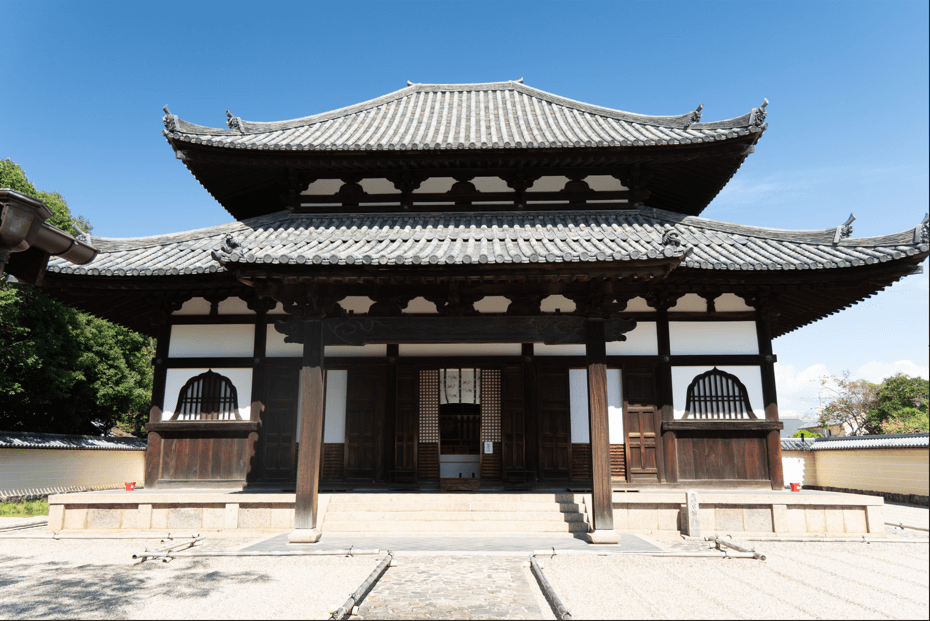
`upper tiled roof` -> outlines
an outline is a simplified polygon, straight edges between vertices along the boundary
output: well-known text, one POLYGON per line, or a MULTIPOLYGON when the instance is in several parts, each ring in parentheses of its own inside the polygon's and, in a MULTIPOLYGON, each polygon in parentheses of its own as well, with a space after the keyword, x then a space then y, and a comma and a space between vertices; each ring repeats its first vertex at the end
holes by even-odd
POLYGON ((702 105, 696 111, 676 116, 652 116, 635 114, 579 102, 542 91, 515 81, 477 84, 416 84, 372 100, 329 112, 287 121, 265 123, 248 121, 229 115, 227 128, 220 129, 191 124, 168 112, 164 118, 166 136, 176 141, 239 149, 280 150, 386 150, 533 148, 665 145, 713 142, 761 132, 766 129, 764 104, 746 115, 725 121, 700 123, 702 105))
POLYGON ((277 213, 205 229, 160 236, 118 239, 94 238, 100 254, 87 266, 73 266, 55 257, 50 261, 49 272, 113 276, 155 276, 202 273, 223 270, 217 261, 243 263, 349 265, 514 264, 621 261, 687 255, 681 265, 704 270, 812 270, 839 269, 911 257, 929 252, 924 224, 915 230, 879 237, 833 241, 840 236, 836 230, 793 231, 737 225, 648 208, 636 210, 599 211, 412 214, 397 213, 345 215, 277 213))
POLYGON ((0 448, 49 449, 90 450, 127 450, 138 451, 146 449, 147 440, 138 438, 122 438, 81 435, 72 435, 25 432, 0 432, 0 448))
POLYGON ((844 450, 857 449, 930 447, 930 433, 911 433, 909 434, 896 434, 869 436, 860 436, 816 438, 811 447, 814 451, 827 450, 844 450))

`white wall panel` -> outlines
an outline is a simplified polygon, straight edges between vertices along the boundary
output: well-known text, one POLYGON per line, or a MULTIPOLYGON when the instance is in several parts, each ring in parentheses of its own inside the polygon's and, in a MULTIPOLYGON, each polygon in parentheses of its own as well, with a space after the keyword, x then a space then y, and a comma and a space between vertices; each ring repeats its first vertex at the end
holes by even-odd
POLYGON ((266 339, 266 357, 301 357, 303 350, 302 344, 284 342, 285 335, 282 334, 275 329, 274 324, 269 324, 267 328, 266 339))
MULTIPOLYGON (((765 419, 762 387, 761 369, 757 366, 718 366, 717 369, 736 376, 743 383, 746 388, 752 410, 758 419, 765 419)), ((676 419, 682 419, 687 402, 687 388, 697 375, 710 371, 713 367, 672 367, 672 376, 674 415, 676 419)))
POLYGON ((465 344, 454 343, 450 344, 399 344, 399 356, 406 357, 439 356, 520 356, 522 352, 522 347, 520 343, 506 344, 465 344))
POLYGON ((624 437, 622 387, 621 382, 621 373, 620 369, 607 369, 608 409, 609 444, 623 444, 625 441, 624 437))
POLYGON ((369 344, 361 346, 324 346, 324 354, 325 358, 342 357, 358 358, 375 357, 386 357, 387 353, 387 344, 369 344))
POLYGON ((581 344, 572 344, 564 345, 562 344, 552 345, 537 343, 534 346, 534 354, 538 356, 585 356, 585 345, 581 344))
POLYGON ((211 306, 210 302, 201 297, 195 297, 185 302, 179 310, 172 313, 174 315, 201 315, 205 316, 209 315, 211 306))
POLYGON ((364 296, 348 296, 339 302, 339 304, 344 310, 353 312, 356 314, 366 314, 374 302, 371 298, 364 296))
POLYGON ((655 322, 650 322, 638 321, 635 329, 625 334, 627 341, 608 342, 606 348, 607 355, 655 355, 658 353, 657 338, 657 330, 655 322))
POLYGON ((544 298, 541 302, 541 311, 544 313, 554 313, 558 311, 565 314, 573 313, 576 309, 576 304, 571 300, 561 295, 552 295, 544 298))
POLYGON ((743 298, 731 293, 725 293, 715 299, 715 308, 717 312, 738 312, 753 311, 754 309, 746 304, 743 298))
POLYGON ((678 300, 675 306, 669 309, 669 312, 707 312, 707 300, 698 295, 693 293, 688 293, 678 300))
POLYGON ((326 375, 324 438, 324 443, 345 443, 345 427, 347 384, 347 370, 328 370, 326 375))
POLYGON ((670 331, 671 353, 687 355, 706 354, 758 354, 758 343, 755 322, 750 321, 736 322, 717 321, 713 322, 678 322, 670 321, 670 331))
MULTIPOLYGON (((181 390, 188 380, 209 370, 208 368, 195 368, 191 369, 167 369, 163 414, 161 420, 169 420, 173 415, 179 399, 181 390)), ((224 369, 213 369, 214 372, 229 379, 236 389, 238 414, 242 420, 250 420, 251 387, 252 381, 252 369, 248 368, 224 369)))
POLYGON ((585 369, 573 369, 569 370, 570 388, 571 435, 571 443, 586 443, 590 442, 589 429, 588 406, 587 373, 585 369))
POLYGON ((505 313, 511 301, 502 296, 489 296, 484 298, 483 298, 474 304, 474 308, 480 313, 505 313))
POLYGON ((429 301, 422 297, 417 297, 410 301, 404 310, 404 314, 438 314, 435 303, 429 301))
POLYGON ((645 299, 641 297, 636 297, 629 301, 625 310, 631 312, 655 312, 655 309, 649 306, 645 299))
POLYGON ((240 314, 249 315, 253 314, 252 310, 248 308, 247 302, 238 297, 230 297, 218 303, 218 315, 236 315, 240 314))
POLYGON ((172 325, 169 349, 169 357, 174 358, 207 357, 252 357, 254 353, 254 325, 235 325, 172 325))
POLYGON ((365 192, 369 194, 399 194, 402 192, 396 188, 393 183, 385 178, 373 178, 369 179, 364 179, 359 182, 365 192))

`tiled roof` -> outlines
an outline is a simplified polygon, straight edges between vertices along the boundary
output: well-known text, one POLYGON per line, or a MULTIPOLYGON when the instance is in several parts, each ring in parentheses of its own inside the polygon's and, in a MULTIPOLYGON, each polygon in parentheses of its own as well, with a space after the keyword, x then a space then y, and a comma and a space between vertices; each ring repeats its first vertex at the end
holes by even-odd
POLYGON ((147 443, 146 439, 105 437, 81 435, 71 435, 24 432, 0 432, 0 448, 47 449, 90 450, 123 450, 140 451, 146 449, 147 443))
POLYGON ((100 254, 87 266, 73 266, 56 257, 50 261, 49 272, 113 276, 153 276, 206 273, 222 270, 219 262, 282 264, 390 264, 419 265, 442 264, 512 264, 623 261, 686 255, 681 265, 705 270, 809 270, 845 268, 899 259, 929 252, 925 236, 910 231, 874 238, 834 240, 836 230, 793 231, 737 225, 648 208, 636 210, 501 213, 383 214, 293 214, 282 212, 209 228, 168 235, 125 239, 94 238, 100 254))
POLYGON ((229 115, 227 128, 217 129, 189 123, 168 112, 164 118, 165 136, 176 141, 239 149, 280 150, 384 150, 534 148, 665 145, 713 142, 759 133, 766 129, 764 104, 750 113, 734 119, 700 124, 700 109, 679 116, 646 116, 592 105, 557 96, 514 81, 478 84, 416 84, 372 100, 329 112, 287 121, 265 123, 248 121, 229 115))
POLYGON ((817 451, 828 450, 873 449, 878 448, 899 448, 926 447, 930 446, 930 433, 913 433, 911 434, 900 434, 884 435, 816 438, 811 449, 817 451))
POLYGON ((808 451, 812 450, 813 442, 814 439, 807 441, 801 438, 781 438, 781 445, 782 451, 808 451))

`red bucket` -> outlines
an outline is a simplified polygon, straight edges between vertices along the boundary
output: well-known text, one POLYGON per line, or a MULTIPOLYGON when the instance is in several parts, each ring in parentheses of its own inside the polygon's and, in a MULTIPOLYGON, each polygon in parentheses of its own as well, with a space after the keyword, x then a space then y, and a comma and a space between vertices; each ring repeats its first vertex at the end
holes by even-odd
POLYGON ((125 491, 134 491, 135 486, 137 482, 125 482, 125 491))
POLYGON ((791 483, 790 485, 792 493, 793 492, 800 492, 801 490, 801 484, 799 483, 791 483))

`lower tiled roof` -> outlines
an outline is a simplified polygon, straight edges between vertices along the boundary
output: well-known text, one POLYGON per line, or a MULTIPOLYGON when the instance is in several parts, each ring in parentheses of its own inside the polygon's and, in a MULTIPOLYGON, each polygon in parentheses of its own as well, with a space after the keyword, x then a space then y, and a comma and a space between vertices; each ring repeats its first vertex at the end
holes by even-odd
POLYGON ((886 448, 917 448, 930 446, 930 433, 912 433, 910 434, 893 434, 885 435, 818 438, 812 443, 812 450, 818 451, 823 450, 840 450, 886 448))
POLYGON ((95 261, 77 267, 53 257, 48 271, 69 274, 115 276, 158 276, 217 272, 223 263, 334 265, 383 265, 596 263, 685 256, 682 265, 703 270, 824 270, 872 264, 928 253, 927 235, 918 229, 881 237, 835 240, 836 229, 794 231, 737 225, 648 208, 633 210, 563 211, 484 213, 456 212, 429 214, 293 214, 284 211, 215 227, 167 235, 126 239, 94 238, 94 244, 100 251, 95 261))
POLYGON ((0 448, 45 449, 84 450, 119 450, 142 451, 146 449, 147 440, 138 438, 124 438, 57 434, 26 432, 0 432, 0 448))

